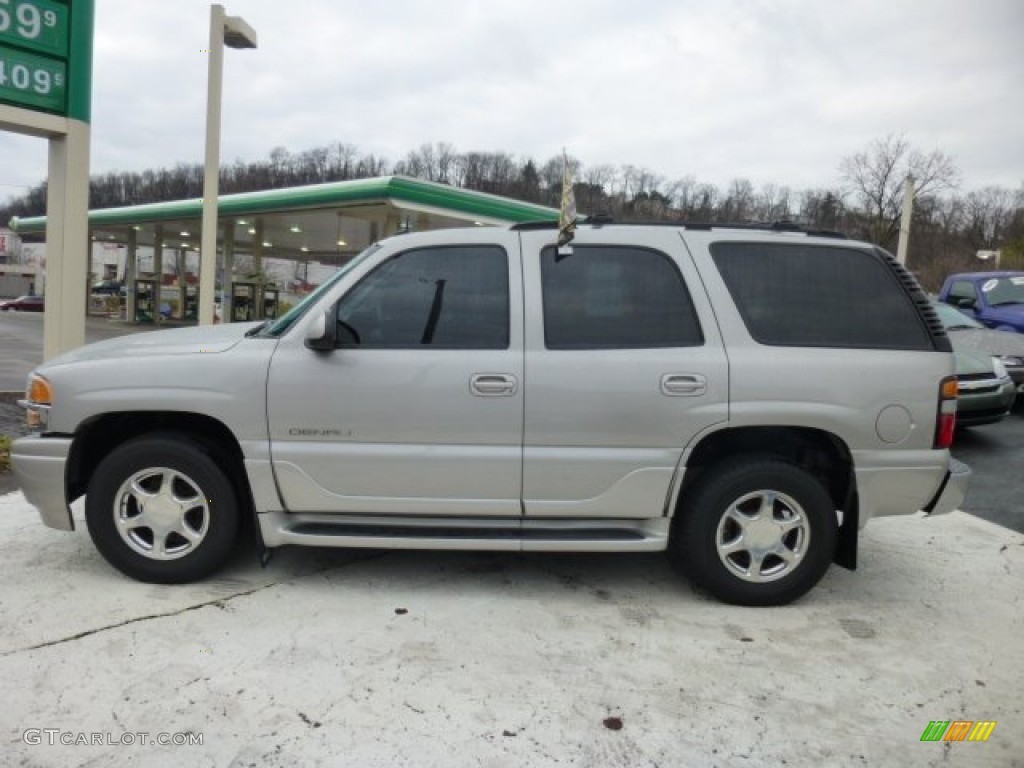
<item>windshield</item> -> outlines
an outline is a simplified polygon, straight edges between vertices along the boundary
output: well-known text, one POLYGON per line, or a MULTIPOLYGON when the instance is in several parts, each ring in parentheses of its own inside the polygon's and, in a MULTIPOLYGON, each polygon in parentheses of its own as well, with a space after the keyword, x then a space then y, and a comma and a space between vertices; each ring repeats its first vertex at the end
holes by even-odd
POLYGON ((985 295, 987 304, 993 306, 1024 303, 1024 274, 989 279, 982 284, 981 289, 985 295))
POLYGON ((948 330, 956 328, 985 328, 982 324, 953 307, 947 304, 939 302, 933 302, 934 307, 944 327, 948 330))
POLYGON ((339 268, 337 272, 304 299, 261 333, 266 336, 280 336, 285 332, 314 305, 343 277, 380 248, 380 244, 374 243, 350 261, 339 268))

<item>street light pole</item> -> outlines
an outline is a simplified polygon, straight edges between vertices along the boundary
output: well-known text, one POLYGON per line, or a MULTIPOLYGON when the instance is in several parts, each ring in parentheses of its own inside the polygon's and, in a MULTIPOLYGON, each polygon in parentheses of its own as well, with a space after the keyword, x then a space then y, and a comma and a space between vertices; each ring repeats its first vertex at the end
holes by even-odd
POLYGON ((897 261, 905 266, 907 255, 915 192, 915 180, 912 175, 908 175, 905 181, 901 219, 898 242, 897 261))
POLYGON ((199 325, 213 324, 214 320, 214 296, 217 250, 221 107, 222 93, 223 50, 225 45, 235 48, 257 48, 257 37, 255 32, 242 18, 226 16, 223 5, 211 4, 206 127, 205 162, 202 214, 198 309, 199 325))

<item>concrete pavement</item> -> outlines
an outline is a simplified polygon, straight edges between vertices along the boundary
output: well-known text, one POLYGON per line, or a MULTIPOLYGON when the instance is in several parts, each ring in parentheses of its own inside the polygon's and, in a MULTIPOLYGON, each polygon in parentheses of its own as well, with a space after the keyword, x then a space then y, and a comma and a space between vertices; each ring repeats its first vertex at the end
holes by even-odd
POLYGON ((283 766, 940 766, 1024 766, 1024 597, 1024 536, 961 513, 934 519, 889 519, 872 522, 863 533, 861 570, 853 574, 835 567, 807 598, 787 608, 758 610, 723 606, 695 593, 656 555, 513 555, 476 553, 283 550, 262 570, 247 550, 218 578, 186 587, 159 587, 126 580, 101 561, 83 527, 71 535, 45 529, 19 493, 0 496, 0 557, 6 566, 0 594, 0 671, 4 692, 0 729, 6 765, 283 766), (996 720, 987 743, 921 743, 921 736, 931 720, 996 720), (160 733, 201 735, 202 744, 151 746, 160 733), (89 746, 60 744, 97 733, 104 743, 89 746), (25 729, 57 729, 53 746, 41 735, 25 729))

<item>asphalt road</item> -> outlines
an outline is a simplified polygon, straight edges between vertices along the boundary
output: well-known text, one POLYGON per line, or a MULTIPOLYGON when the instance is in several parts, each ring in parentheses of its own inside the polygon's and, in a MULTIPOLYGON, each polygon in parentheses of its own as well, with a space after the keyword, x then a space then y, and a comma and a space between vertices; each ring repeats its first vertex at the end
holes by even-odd
MULTIPOLYGON (((997 424, 961 430, 957 434, 953 450, 954 456, 972 467, 974 475, 964 510, 1024 534, 1024 474, 1019 469, 1024 466, 1024 403, 1018 401, 1015 411, 1005 420, 997 424)), ((42 361, 43 318, 42 314, 0 312, 0 392, 23 392, 27 373, 42 361)), ((91 317, 86 319, 86 340, 91 342, 126 334, 152 330, 152 326, 141 326, 91 317)))
POLYGON ((953 449, 954 456, 969 465, 974 473, 966 501, 963 507, 966 511, 1024 534, 1024 459, 1024 403, 1019 397, 1014 411, 1000 423, 959 430, 955 438, 953 449))
MULTIPOLYGON (((8 312, 0 312, 0 392, 24 390, 27 374, 42 361, 43 313, 8 312)), ((86 320, 86 342, 93 342, 130 333, 154 330, 152 325, 137 325, 89 316, 86 320)))

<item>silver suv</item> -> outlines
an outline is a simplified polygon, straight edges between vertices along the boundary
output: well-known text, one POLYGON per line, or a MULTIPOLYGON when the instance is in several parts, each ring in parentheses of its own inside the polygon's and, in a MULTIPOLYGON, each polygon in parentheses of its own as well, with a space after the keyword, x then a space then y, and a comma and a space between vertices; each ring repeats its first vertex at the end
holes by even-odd
POLYGON ((963 500, 970 470, 949 458, 957 394, 949 342, 923 291, 890 255, 869 244, 790 230, 584 224, 571 247, 559 249, 549 224, 403 234, 373 245, 285 316, 274 322, 171 330, 102 341, 48 362, 30 375, 26 407, 38 433, 15 442, 12 453, 16 478, 49 527, 73 530, 69 502, 85 494, 85 521, 98 550, 114 567, 140 580, 170 583, 201 579, 226 561, 243 517, 253 516, 264 547, 301 546, 627 552, 665 550, 693 582, 724 601, 753 606, 793 601, 817 583, 832 562, 855 567, 858 530, 875 516, 949 512, 963 500))

